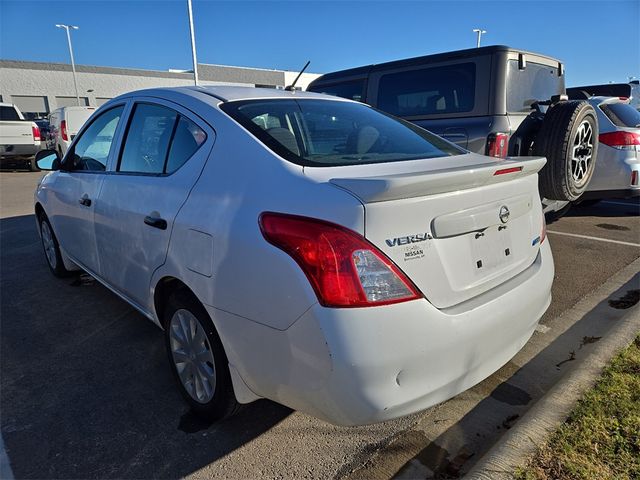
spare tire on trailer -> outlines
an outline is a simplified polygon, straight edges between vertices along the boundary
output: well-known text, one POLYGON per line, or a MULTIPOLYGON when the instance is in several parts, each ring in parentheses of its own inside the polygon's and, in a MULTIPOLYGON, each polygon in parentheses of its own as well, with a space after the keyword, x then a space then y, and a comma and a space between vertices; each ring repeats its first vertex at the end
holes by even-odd
POLYGON ((542 197, 553 200, 574 201, 578 199, 587 188, 594 171, 598 147, 598 125, 596 111, 588 102, 577 100, 559 102, 548 109, 536 138, 533 150, 535 155, 545 156, 548 162, 539 173, 539 189, 542 197))

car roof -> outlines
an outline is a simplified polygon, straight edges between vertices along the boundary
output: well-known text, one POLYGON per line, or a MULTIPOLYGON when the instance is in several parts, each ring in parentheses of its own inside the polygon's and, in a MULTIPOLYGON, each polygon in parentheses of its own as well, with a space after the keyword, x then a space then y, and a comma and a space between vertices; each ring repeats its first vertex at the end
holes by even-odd
POLYGON ((395 68, 456 59, 476 57, 481 55, 504 51, 509 52, 514 52, 533 55, 555 62, 559 63, 559 60, 548 56, 511 47, 504 45, 494 45, 484 47, 445 52, 396 60, 375 64, 371 64, 324 74, 313 81, 312 84, 316 85, 324 83, 331 83, 332 80, 337 80, 349 76, 367 75, 371 71, 382 69, 391 69, 395 68))
POLYGON ((217 99, 223 102, 260 99, 298 99, 302 98, 317 99, 325 99, 337 101, 345 101, 350 102, 351 100, 329 95, 302 91, 298 90, 294 91, 289 91, 282 89, 239 86, 186 86, 178 87, 158 88, 134 91, 121 96, 125 97, 143 95, 160 95, 171 92, 180 93, 195 97, 198 93, 208 95, 217 99))
POLYGON ((225 102, 230 101, 253 99, 267 99, 278 98, 283 99, 306 98, 321 98, 336 99, 337 97, 328 95, 302 91, 298 90, 294 91, 289 91, 282 89, 264 88, 237 86, 201 86, 197 87, 188 87, 216 97, 225 102))

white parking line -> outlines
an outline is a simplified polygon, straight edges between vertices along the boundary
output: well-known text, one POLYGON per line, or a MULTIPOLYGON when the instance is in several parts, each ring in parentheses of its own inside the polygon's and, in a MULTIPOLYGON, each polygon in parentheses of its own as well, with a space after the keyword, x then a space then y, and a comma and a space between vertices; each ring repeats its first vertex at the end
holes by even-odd
POLYGON ((617 244, 631 246, 640 247, 640 244, 638 243, 627 242, 596 237, 586 235, 574 234, 565 232, 561 232, 549 230, 546 231, 549 233, 566 236, 598 241, 617 244))
POLYGON ((14 476, 11 467, 8 456, 4 447, 4 442, 0 433, 0 479, 5 480, 13 480, 14 476))

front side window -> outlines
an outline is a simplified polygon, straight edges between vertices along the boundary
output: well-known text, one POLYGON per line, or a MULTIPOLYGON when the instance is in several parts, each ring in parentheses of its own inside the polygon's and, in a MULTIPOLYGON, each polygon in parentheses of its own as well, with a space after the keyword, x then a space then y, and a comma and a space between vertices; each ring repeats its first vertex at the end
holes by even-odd
POLYGON ((404 117, 469 112, 474 109, 475 99, 476 67, 474 63, 471 62, 449 66, 433 67, 387 74, 380 77, 377 103, 377 107, 384 111, 394 115, 404 117))
POLYGON ((82 134, 75 144, 65 159, 64 166, 66 170, 81 171, 104 171, 106 166, 116 129, 123 112, 125 106, 119 106, 106 111, 96 118, 82 134))
POLYGON ((135 106, 128 128, 124 145, 120 159, 118 171, 129 173, 159 174, 170 173, 176 170, 193 155, 198 148, 206 139, 206 133, 191 121, 172 109, 163 106, 140 103, 135 106))
POLYGON ((225 112, 255 135, 260 141, 278 155, 294 163, 309 166, 335 166, 387 162, 458 155, 465 151, 426 131, 409 123, 392 117, 360 103, 340 101, 305 99, 297 100, 279 99, 275 100, 251 100, 225 103, 221 107, 225 112))

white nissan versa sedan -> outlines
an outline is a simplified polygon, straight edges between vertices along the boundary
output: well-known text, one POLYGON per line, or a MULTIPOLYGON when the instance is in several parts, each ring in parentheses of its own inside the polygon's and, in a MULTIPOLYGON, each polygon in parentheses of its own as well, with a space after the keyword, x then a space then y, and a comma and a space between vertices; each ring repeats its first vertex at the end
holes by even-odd
POLYGON ((472 154, 424 130, 353 101, 318 94, 237 87, 183 87, 132 92, 107 102, 86 123, 62 160, 52 150, 38 155, 39 167, 54 170, 43 178, 35 194, 35 210, 48 265, 57 277, 82 268, 164 329, 169 361, 183 395, 195 411, 215 421, 233 412, 237 405, 264 397, 337 424, 352 425, 378 422, 419 411, 447 399, 476 384, 503 365, 527 342, 548 306, 554 269, 538 192, 537 173, 546 159, 521 157, 503 160, 472 154))

